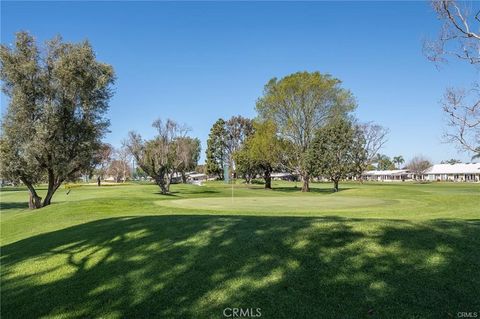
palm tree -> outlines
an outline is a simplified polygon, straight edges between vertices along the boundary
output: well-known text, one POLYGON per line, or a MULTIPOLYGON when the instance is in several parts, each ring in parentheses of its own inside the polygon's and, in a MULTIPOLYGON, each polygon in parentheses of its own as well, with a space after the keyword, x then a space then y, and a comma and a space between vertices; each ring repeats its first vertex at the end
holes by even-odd
POLYGON ((405 161, 403 157, 404 156, 399 155, 401 156, 396 156, 393 158, 393 162, 396 164, 398 169, 401 167, 399 166, 405 162, 405 161))

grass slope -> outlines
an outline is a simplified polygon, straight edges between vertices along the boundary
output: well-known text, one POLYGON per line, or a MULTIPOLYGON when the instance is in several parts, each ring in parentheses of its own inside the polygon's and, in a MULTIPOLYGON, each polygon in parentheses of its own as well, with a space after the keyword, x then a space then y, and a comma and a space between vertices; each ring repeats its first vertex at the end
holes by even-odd
POLYGON ((105 318, 222 318, 224 307, 261 308, 263 318, 425 318, 456 317, 457 312, 480 311, 480 186, 471 184, 346 184, 341 192, 333 194, 328 184, 315 184, 311 194, 301 194, 289 183, 274 184, 275 191, 264 191, 260 186, 250 187, 235 185, 233 206, 230 186, 212 182, 207 186, 174 185, 172 196, 161 196, 154 185, 88 186, 73 188, 69 194, 62 188, 54 198, 55 204, 38 211, 27 211, 25 201, 28 195, 21 188, 1 192, 1 318, 57 317, 62 318, 100 317, 105 318))

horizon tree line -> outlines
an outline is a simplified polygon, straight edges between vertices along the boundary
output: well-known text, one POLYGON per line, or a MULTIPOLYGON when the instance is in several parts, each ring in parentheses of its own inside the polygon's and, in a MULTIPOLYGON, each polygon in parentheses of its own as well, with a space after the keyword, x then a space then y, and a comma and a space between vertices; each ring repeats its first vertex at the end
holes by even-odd
MULTIPOLYGON (((64 182, 75 180, 79 174, 87 174, 96 168, 104 173, 106 168, 102 162, 102 152, 107 152, 102 142, 110 123, 106 116, 115 81, 115 72, 111 65, 98 61, 89 42, 67 43, 57 36, 40 47, 28 32, 17 32, 14 46, 0 45, 0 74, 3 91, 9 99, 9 104, 2 118, 0 144, 1 176, 22 183, 30 190, 29 207, 33 209, 50 205, 53 195, 64 182), (47 182, 47 191, 44 198, 39 196, 37 184, 47 182)), ((284 169, 300 176, 302 181, 302 191, 309 191, 310 180, 318 174, 328 176, 338 191, 338 180, 358 175, 359 170, 373 164, 378 152, 386 141, 388 130, 374 123, 359 123, 352 113, 358 107, 353 94, 342 86, 340 80, 330 75, 317 72, 296 72, 281 79, 273 78, 265 85, 263 94, 256 103, 257 118, 253 120, 237 116, 228 120, 218 119, 209 135, 205 171, 225 179, 225 163, 231 171, 248 179, 259 174, 264 177, 266 188, 271 187, 271 173, 277 169, 284 169), (335 160, 333 150, 349 159, 348 163, 335 160), (337 137, 343 139, 330 144, 337 137)), ((185 172, 197 166, 200 150, 200 140, 187 135, 187 127, 167 118, 166 122, 159 120, 152 123, 158 134, 152 139, 144 140, 138 133, 130 132, 122 148, 127 154, 117 154, 109 169, 122 179, 127 173, 125 157, 133 156, 142 172, 153 178, 164 194, 168 193, 173 174, 180 173, 185 181, 185 172)), ((480 38, 468 25, 476 22, 467 18, 456 1, 432 1, 433 7, 445 25, 438 40, 424 46, 429 59, 437 61, 447 55, 456 56, 477 66, 480 38), (451 43, 469 44, 460 54, 451 43)), ((467 93, 451 90, 447 91, 444 101, 444 110, 450 117, 448 137, 474 153, 474 159, 479 157, 478 131, 479 123, 478 82, 467 93)), ((379 157, 376 165, 391 166, 385 158, 379 157)), ((391 163, 398 166, 404 163, 403 158, 395 158, 391 163)))
POLYGON ((341 87, 341 81, 328 74, 317 72, 298 72, 279 79, 274 78, 265 85, 263 96, 258 99, 256 106, 257 116, 252 125, 244 125, 245 130, 242 135, 242 139, 235 138, 229 131, 229 123, 249 122, 240 116, 234 117, 228 120, 220 119, 213 125, 207 143, 207 151, 206 170, 208 174, 218 175, 220 179, 225 179, 223 165, 228 164, 232 169, 232 177, 241 174, 248 183, 255 175, 263 175, 266 188, 271 188, 271 173, 277 169, 285 170, 299 176, 302 181, 302 192, 308 192, 310 182, 314 176, 325 175, 334 182, 334 189, 338 191, 338 182, 341 178, 358 176, 367 164, 371 163, 374 157, 386 141, 388 130, 374 123, 358 123, 351 113, 356 107, 356 102, 351 92, 341 87), (315 147, 322 148, 327 141, 321 138, 318 134, 327 134, 331 140, 336 139, 333 133, 336 129, 339 135, 344 134, 344 140, 337 140, 336 146, 342 147, 341 151, 348 155, 349 162, 335 160, 324 164, 321 169, 315 161, 320 161, 320 155, 328 151, 333 154, 334 149, 325 149, 314 158, 310 154, 315 153, 313 144, 316 140, 315 147), (322 131, 327 126, 329 130, 322 131), (235 148, 227 146, 234 144, 235 148))

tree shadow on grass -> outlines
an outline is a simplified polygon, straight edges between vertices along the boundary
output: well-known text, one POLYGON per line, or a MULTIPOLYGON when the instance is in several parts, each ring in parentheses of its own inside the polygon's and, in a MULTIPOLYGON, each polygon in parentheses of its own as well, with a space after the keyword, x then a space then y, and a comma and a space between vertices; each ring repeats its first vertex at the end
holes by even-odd
POLYGON ((6 212, 6 210, 15 209, 28 209, 28 204, 25 200, 25 202, 6 202, 0 201, 0 211, 2 212, 6 212))
POLYGON ((174 191, 170 193, 175 194, 181 194, 185 195, 189 194, 196 194, 200 195, 207 194, 215 194, 222 193, 218 190, 210 189, 206 189, 201 186, 199 186, 198 189, 193 190, 191 189, 183 189, 180 191, 174 191))
POLYGON ((155 192, 155 194, 159 195, 175 197, 186 197, 182 195, 193 195, 197 194, 200 195, 211 194, 215 194, 222 193, 218 190, 211 189, 207 189, 199 187, 198 189, 185 188, 180 191, 176 190, 171 191, 167 194, 163 194, 159 191, 155 192), (179 194, 183 196, 181 196, 177 195, 179 194))
POLYGON ((0 187, 0 193, 5 192, 14 192, 23 191, 27 191, 27 188, 25 187, 16 187, 9 186, 5 187, 0 187))
POLYGON ((167 197, 176 197, 179 196, 174 193, 175 192, 170 192, 165 194, 161 193, 161 191, 156 191, 158 192, 154 192, 154 194, 159 195, 161 195, 167 197))
POLYGON ((2 293, 1 306, 3 318, 26 318, 43 316, 145 318, 222 318, 225 307, 261 308, 262 318, 432 318, 447 317, 460 311, 479 311, 480 221, 474 220, 469 222, 446 220, 417 223, 395 220, 350 219, 334 217, 312 218, 230 216, 182 216, 117 217, 100 220, 25 239, 2 247, 2 293))
MULTIPOLYGON (((301 187, 295 188, 297 187, 273 187, 272 190, 274 191, 290 193, 296 193, 294 192, 302 193, 301 191, 301 187)), ((311 188, 310 189, 310 193, 314 193, 331 194, 335 193, 333 187, 329 188, 321 188, 313 187, 311 188)), ((340 187, 338 191, 339 192, 351 189, 351 188, 346 187, 344 188, 340 187)))

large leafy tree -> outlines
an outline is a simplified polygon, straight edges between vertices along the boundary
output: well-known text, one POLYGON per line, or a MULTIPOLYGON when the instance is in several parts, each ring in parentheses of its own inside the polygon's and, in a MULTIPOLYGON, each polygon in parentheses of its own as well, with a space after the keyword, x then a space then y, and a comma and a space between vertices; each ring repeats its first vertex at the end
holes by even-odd
POLYGON ((266 121, 264 122, 256 122, 254 125, 254 134, 247 139, 242 149, 238 151, 235 155, 236 160, 239 166, 243 168, 245 167, 254 172, 261 172, 265 181, 265 189, 271 189, 271 173, 276 169, 281 167, 285 162, 284 160, 285 144, 277 135, 277 128, 274 122, 270 121, 266 121))
POLYGON ((306 155, 317 130, 327 124, 332 118, 345 116, 357 106, 351 92, 341 87, 341 81, 327 74, 303 72, 299 72, 287 76, 281 79, 273 78, 265 86, 263 96, 257 101, 256 108, 261 118, 272 120, 277 124, 280 137, 290 142, 293 146, 290 150, 294 159, 292 169, 302 176, 303 183, 302 191, 309 191, 310 173, 306 164, 306 155))
POLYGON ((352 177, 359 176, 363 171, 367 156, 364 136, 359 127, 353 124, 347 119, 340 118, 331 122, 317 131, 314 139, 307 153, 307 162, 313 174, 317 176, 321 176, 329 178, 334 184, 334 191, 339 191, 339 181, 348 177, 352 177))
POLYGON ((261 171, 254 159, 250 155, 247 148, 244 146, 239 150, 234 153, 233 157, 235 161, 236 165, 236 170, 237 176, 245 179, 245 182, 249 184, 261 171))
POLYGON ((178 163, 179 151, 177 140, 185 138, 188 131, 187 127, 172 120, 163 121, 159 119, 154 122, 153 127, 157 129, 157 134, 152 140, 145 140, 137 133, 131 131, 125 145, 134 157, 137 163, 146 174, 154 179, 156 183, 160 188, 162 194, 168 194, 171 180, 172 174, 176 169, 176 163, 178 163))
POLYGON ((22 31, 16 35, 14 47, 4 45, 0 46, 0 73, 3 84, 3 91, 10 100, 2 121, 2 129, 0 144, 1 173, 3 177, 23 182, 29 190, 30 194, 29 208, 38 208, 49 205, 55 192, 64 181, 75 176, 81 171, 90 171, 98 158, 97 154, 101 146, 101 139, 107 131, 109 122, 104 116, 109 107, 108 102, 112 95, 111 85, 114 81, 114 72, 111 66, 97 61, 92 47, 88 41, 77 43, 66 43, 59 37, 47 42, 45 48, 40 49, 31 35, 22 31), (38 195, 35 185, 45 179, 49 182, 44 200, 38 195))
POLYGON ((225 141, 226 150, 225 152, 227 161, 228 161, 231 168, 235 170, 236 168, 236 164, 235 159, 233 155, 237 151, 242 147, 245 141, 253 132, 253 120, 240 116, 234 116, 225 122, 225 132, 226 134, 224 139, 225 141))

